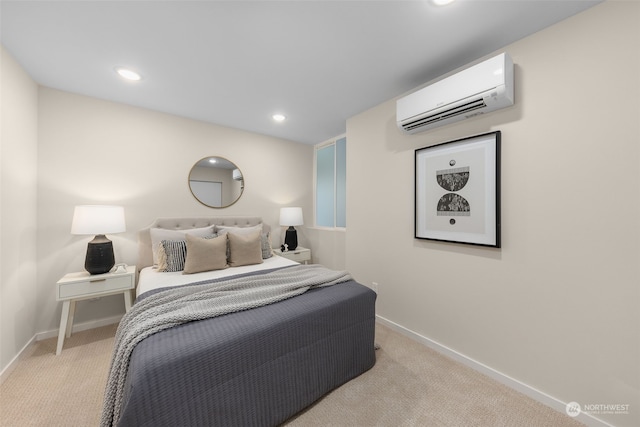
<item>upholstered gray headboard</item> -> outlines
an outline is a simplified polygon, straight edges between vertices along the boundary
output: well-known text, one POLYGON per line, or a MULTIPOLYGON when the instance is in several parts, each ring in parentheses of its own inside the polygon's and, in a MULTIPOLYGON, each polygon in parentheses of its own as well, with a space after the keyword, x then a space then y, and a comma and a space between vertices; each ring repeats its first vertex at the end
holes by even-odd
POLYGON ((248 227, 263 224, 263 231, 266 232, 270 231, 270 226, 263 223, 261 217, 237 216, 229 216, 227 217, 207 217, 185 218, 158 218, 149 226, 139 231, 138 239, 139 241, 139 258, 137 266, 138 271, 145 267, 153 265, 153 260, 150 231, 151 228, 160 228, 172 230, 183 230, 206 227, 213 225, 227 226, 248 227))

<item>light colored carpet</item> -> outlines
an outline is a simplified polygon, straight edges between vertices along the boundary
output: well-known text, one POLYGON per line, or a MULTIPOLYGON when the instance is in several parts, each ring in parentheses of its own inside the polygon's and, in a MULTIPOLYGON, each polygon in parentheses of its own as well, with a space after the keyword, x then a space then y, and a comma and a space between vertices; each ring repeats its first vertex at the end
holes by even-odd
POLYGON ((76 333, 66 340, 61 355, 55 356, 57 337, 37 342, 28 347, 15 368, 0 387, 0 427, 47 426, 99 426, 104 388, 106 383, 112 348, 117 324, 103 327, 76 333))
MULTIPOLYGON (((334 391, 287 423, 288 427, 345 426, 442 426, 517 427, 556 426, 577 427, 582 425, 570 417, 555 411, 479 373, 397 333, 378 323, 376 339, 382 348, 376 352, 378 362, 371 370, 334 391)), ((0 426, 7 427, 42 426, 98 426, 103 394, 116 325, 76 333, 66 341, 62 355, 55 356, 56 338, 43 340, 29 347, 14 370, 0 387, 0 426)))

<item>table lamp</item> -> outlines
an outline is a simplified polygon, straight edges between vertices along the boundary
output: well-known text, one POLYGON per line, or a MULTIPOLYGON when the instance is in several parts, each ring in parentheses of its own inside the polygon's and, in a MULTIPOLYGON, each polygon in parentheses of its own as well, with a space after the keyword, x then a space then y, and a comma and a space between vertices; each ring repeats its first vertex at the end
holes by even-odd
POLYGON ((286 231, 284 243, 289 250, 294 250, 298 247, 297 232, 294 226, 303 225, 303 215, 301 207, 286 207, 280 209, 280 226, 288 226, 286 231))
POLYGON ((94 239, 88 243, 85 261, 85 269, 91 274, 101 274, 109 272, 115 263, 112 242, 104 235, 125 232, 125 225, 124 208, 120 206, 98 205, 82 205, 75 207, 71 231, 72 234, 81 235, 95 235, 94 239))

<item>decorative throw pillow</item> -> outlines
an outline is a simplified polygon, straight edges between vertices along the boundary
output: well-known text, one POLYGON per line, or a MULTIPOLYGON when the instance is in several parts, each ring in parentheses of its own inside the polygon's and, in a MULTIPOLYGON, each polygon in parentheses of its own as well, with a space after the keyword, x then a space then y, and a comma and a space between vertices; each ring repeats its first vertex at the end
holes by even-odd
MULTIPOLYGON (((228 233, 233 233, 242 235, 254 233, 256 230, 260 230, 262 232, 263 227, 261 223, 255 226, 245 227, 217 226, 216 227, 216 232, 220 235, 228 233)), ((261 233, 262 258, 265 259, 269 258, 273 256, 271 241, 270 236, 270 232, 261 233)))
MULTIPOLYGON (((158 263, 156 267, 159 272, 174 272, 183 270, 186 258, 187 251, 186 240, 164 240, 159 244, 158 257, 158 263)), ((202 239, 212 239, 218 237, 214 233, 213 235, 202 237, 202 239)), ((189 234, 185 234, 185 238, 192 235, 189 234)))
POLYGON ((227 233, 229 244, 229 265, 235 267, 245 265, 258 264, 263 262, 262 258, 261 235, 260 230, 256 230, 253 234, 243 234, 227 233))
POLYGON ((158 265, 158 271, 163 272, 174 272, 183 270, 186 256, 186 242, 182 240, 176 241, 166 240, 162 240, 161 245, 165 254, 166 265, 158 265))
POLYGON ((173 230, 158 228, 150 228, 151 245, 153 256, 153 265, 158 266, 160 257, 162 256, 161 251, 163 247, 161 244, 161 240, 176 241, 185 241, 185 235, 188 234, 200 237, 213 236, 215 227, 214 225, 206 227, 182 230, 173 230))
POLYGON ((161 242, 158 246, 157 251, 154 251, 154 255, 155 257, 157 254, 158 263, 153 265, 157 268, 157 270, 161 272, 166 271, 167 267, 167 258, 166 253, 164 249, 164 247, 161 242))
POLYGON ((261 236, 261 242, 262 258, 265 259, 269 258, 273 256, 273 252, 271 242, 270 236, 270 232, 266 232, 268 233, 262 233, 261 236))
MULTIPOLYGON (((230 226, 225 226, 215 225, 215 232, 219 235, 223 235, 228 233, 232 233, 236 234, 241 235, 251 234, 258 230, 262 232, 262 224, 258 224, 258 225, 246 227, 230 226)), ((227 257, 229 260, 230 254, 230 250, 227 245, 227 257)))
POLYGON ((209 239, 196 237, 188 234, 186 236, 186 256, 183 274, 189 274, 208 271, 224 269, 228 267, 226 251, 227 245, 227 236, 224 235, 209 239))

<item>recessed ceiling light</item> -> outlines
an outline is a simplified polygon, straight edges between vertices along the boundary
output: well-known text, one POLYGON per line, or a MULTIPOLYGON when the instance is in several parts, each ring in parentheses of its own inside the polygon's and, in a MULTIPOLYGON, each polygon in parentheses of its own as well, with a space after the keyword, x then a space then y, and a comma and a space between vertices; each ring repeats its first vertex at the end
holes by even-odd
POLYGON ((272 117, 274 121, 280 122, 284 121, 286 118, 287 117, 281 114, 274 114, 272 117))
POLYGON ((456 0, 431 0, 432 3, 437 6, 442 6, 447 5, 455 1, 456 0))
POLYGON ((215 163, 218 161, 214 158, 210 158, 208 161, 213 164, 214 163, 215 163))
POLYGON ((141 75, 138 73, 132 70, 120 67, 119 67, 114 70, 119 74, 119 75, 125 79, 133 81, 137 81, 141 80, 141 75))

